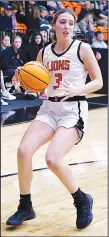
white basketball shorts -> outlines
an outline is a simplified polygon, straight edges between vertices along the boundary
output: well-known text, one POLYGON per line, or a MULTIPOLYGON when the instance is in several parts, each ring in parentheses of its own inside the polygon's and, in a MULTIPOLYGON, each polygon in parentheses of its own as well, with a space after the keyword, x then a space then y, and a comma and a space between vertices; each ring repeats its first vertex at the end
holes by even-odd
POLYGON ((78 142, 82 139, 84 132, 85 128, 87 127, 88 113, 88 105, 87 101, 69 101, 57 102, 53 102, 49 100, 44 100, 36 116, 35 120, 39 120, 47 124, 52 127, 55 131, 60 127, 71 128, 76 126, 78 129, 78 133, 79 131, 80 138, 78 142))

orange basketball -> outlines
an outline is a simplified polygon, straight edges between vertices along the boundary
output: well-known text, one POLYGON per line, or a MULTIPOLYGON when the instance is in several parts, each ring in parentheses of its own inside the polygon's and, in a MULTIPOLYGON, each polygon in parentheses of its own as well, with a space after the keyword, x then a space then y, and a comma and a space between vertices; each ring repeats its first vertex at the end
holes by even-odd
POLYGON ((43 67, 43 64, 37 61, 32 61, 27 63, 20 69, 20 70, 19 74, 18 79, 19 80, 21 85, 24 89, 34 93, 40 92, 44 90, 48 85, 50 82, 50 76, 48 71, 44 65, 43 67))

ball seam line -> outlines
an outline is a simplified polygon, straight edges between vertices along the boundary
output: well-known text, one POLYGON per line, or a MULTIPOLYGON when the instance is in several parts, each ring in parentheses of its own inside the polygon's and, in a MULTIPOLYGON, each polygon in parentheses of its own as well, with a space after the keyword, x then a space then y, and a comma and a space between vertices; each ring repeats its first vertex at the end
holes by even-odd
POLYGON ((47 83, 43 81, 39 78, 34 75, 33 75, 27 71, 21 68, 21 70, 36 78, 40 81, 44 83, 48 86, 48 84, 47 83))

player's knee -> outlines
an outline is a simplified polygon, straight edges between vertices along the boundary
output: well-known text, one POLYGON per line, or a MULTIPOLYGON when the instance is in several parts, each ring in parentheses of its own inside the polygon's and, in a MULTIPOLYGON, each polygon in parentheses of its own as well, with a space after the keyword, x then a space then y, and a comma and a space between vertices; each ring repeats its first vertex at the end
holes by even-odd
POLYGON ((47 165, 51 170, 56 169, 58 169, 59 164, 59 160, 57 158, 56 154, 51 153, 53 154, 49 153, 47 154, 46 155, 46 161, 47 165))
POLYGON ((18 148, 17 153, 19 160, 21 158, 26 159, 27 159, 27 158, 29 154, 28 149, 29 148, 25 147, 26 146, 21 143, 18 148))

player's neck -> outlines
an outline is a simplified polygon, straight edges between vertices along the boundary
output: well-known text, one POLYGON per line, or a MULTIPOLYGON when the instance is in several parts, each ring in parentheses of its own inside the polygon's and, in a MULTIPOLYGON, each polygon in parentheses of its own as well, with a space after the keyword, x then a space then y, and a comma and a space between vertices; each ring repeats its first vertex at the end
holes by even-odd
POLYGON ((55 50, 58 51, 62 51, 62 52, 66 50, 70 45, 73 40, 71 39, 68 41, 63 41, 65 42, 59 41, 57 42, 55 46, 55 50))

